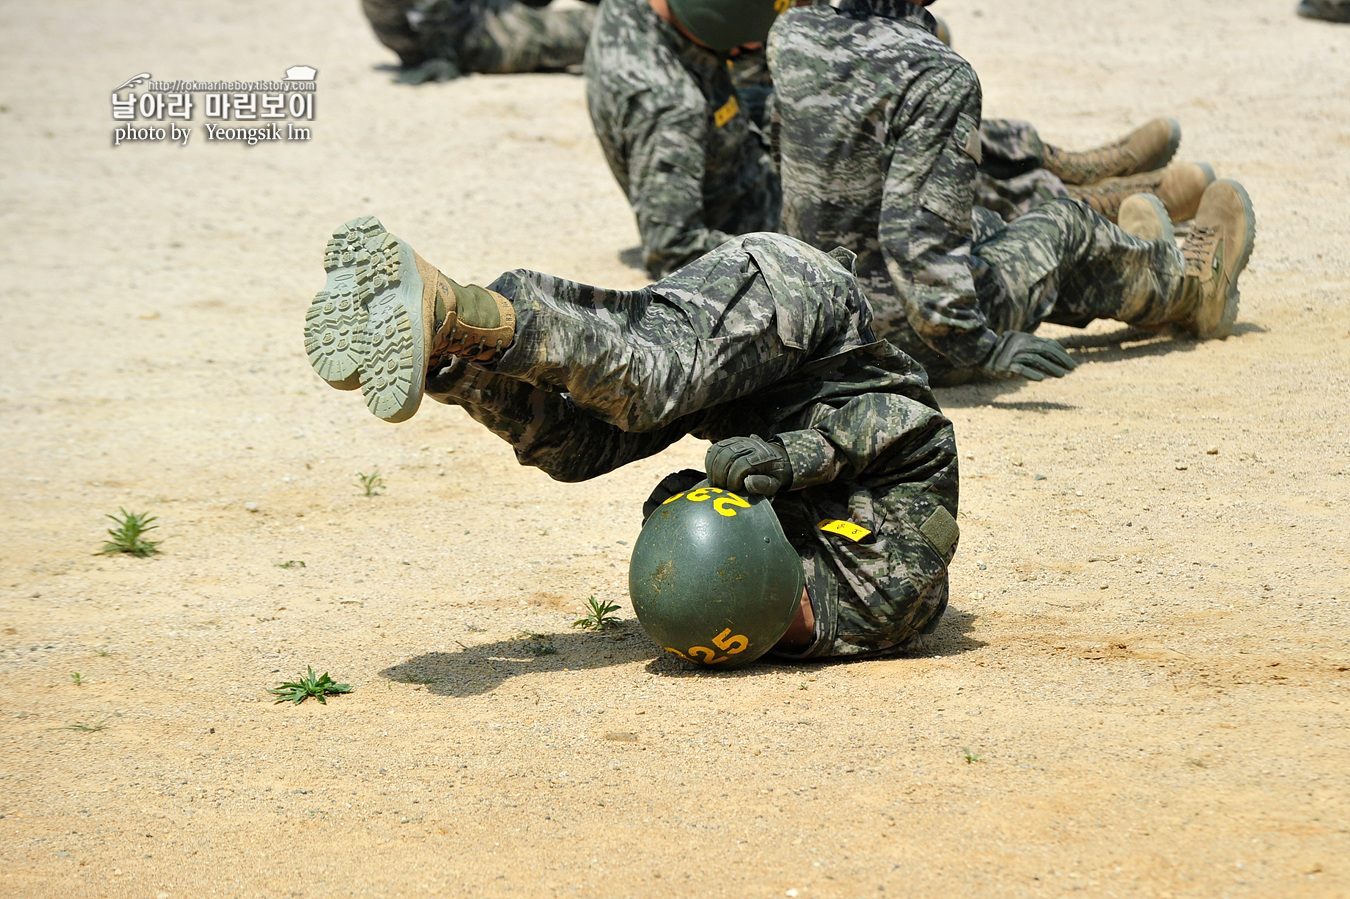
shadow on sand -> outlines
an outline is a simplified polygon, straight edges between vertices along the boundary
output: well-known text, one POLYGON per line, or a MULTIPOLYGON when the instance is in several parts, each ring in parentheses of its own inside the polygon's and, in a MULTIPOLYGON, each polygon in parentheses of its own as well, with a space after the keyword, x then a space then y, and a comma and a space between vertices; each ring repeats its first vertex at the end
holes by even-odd
MULTIPOLYGON (((1192 352, 1202 342, 1177 327, 1158 333, 1127 326, 1111 332, 1095 334, 1073 334, 1057 338, 1080 365, 1118 362, 1161 356, 1178 352, 1192 352)), ((1034 383, 1021 378, 1002 380, 977 378, 959 386, 934 388, 943 409, 959 409, 985 406, 1018 411, 1045 413, 1076 410, 1076 405, 1042 401, 1020 402, 1003 399, 1034 383)), ((1234 329, 1233 337, 1255 333, 1265 333, 1267 329, 1252 323, 1238 323, 1234 329)))
MULTIPOLYGON (((431 694, 454 697, 469 697, 493 691, 512 677, 569 671, 583 671, 646 661, 645 670, 654 675, 675 678, 754 678, 769 673, 825 664, 839 664, 847 660, 829 660, 807 663, 784 663, 766 659, 741 669, 719 670, 697 668, 667 653, 660 653, 635 622, 630 620, 604 633, 562 632, 545 634, 524 632, 516 638, 464 647, 461 651, 426 653, 380 671, 381 676, 398 683, 423 684, 431 694)), ((918 647, 888 656, 895 658, 916 658, 956 656, 987 645, 971 636, 975 615, 949 607, 936 631, 918 647)))

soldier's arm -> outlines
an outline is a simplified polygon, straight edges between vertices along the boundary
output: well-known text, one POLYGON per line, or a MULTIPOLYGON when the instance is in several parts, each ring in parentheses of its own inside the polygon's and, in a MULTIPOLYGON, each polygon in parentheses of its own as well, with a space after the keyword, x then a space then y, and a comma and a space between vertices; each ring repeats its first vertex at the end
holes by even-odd
POLYGON ((934 70, 916 83, 903 110, 905 118, 884 187, 879 230, 879 243, 898 296, 903 300, 909 324, 924 341, 958 368, 973 368, 990 355, 998 336, 989 328, 977 302, 970 264, 975 179, 978 167, 981 96, 978 80, 969 66, 963 63, 934 70))
POLYGON ((636 218, 642 244, 645 265, 652 278, 662 277, 720 245, 732 235, 706 226, 702 190, 706 162, 703 141, 706 124, 705 109, 660 104, 650 95, 635 97, 628 108, 623 129, 628 138, 628 198, 636 218))
POLYGON ((841 403, 836 398, 809 411, 810 427, 773 435, 786 448, 792 469, 791 490, 799 490, 839 480, 885 483, 899 481, 922 483, 949 465, 956 455, 949 421, 939 410, 919 366, 888 343, 878 343, 872 349, 872 366, 853 373, 859 384, 859 392, 841 403))

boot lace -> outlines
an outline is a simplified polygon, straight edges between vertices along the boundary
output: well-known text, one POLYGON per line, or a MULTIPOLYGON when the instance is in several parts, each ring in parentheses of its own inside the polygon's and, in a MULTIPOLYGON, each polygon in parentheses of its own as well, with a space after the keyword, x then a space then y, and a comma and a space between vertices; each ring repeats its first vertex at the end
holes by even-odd
POLYGON ((1211 227, 1193 227, 1181 249, 1185 263, 1185 277, 1203 277, 1213 265, 1219 236, 1218 229, 1211 227))

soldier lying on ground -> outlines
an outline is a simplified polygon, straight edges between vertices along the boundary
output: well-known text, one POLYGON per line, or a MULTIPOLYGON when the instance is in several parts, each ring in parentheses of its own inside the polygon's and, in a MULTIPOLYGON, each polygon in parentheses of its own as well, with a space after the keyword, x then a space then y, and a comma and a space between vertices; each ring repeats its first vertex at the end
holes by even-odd
MULTIPOLYGON (((337 229, 324 254, 327 282, 306 315, 306 348, 315 371, 335 388, 361 389, 369 409, 384 420, 403 421, 416 411, 423 394, 456 405, 511 445, 519 461, 567 482, 590 479, 660 451, 688 434, 713 441, 705 464, 713 490, 680 499, 689 513, 701 497, 720 507, 713 519, 734 518, 749 495, 771 496, 791 550, 786 556, 781 533, 762 532, 763 559, 741 558, 733 564, 756 567, 758 613, 730 619, 708 610, 701 630, 675 620, 675 637, 649 614, 642 621, 664 646, 701 661, 732 665, 770 650, 791 658, 859 655, 901 647, 934 627, 947 602, 947 568, 957 541, 958 468, 952 427, 939 411, 921 367, 870 331, 871 310, 850 269, 847 251, 828 255, 779 234, 755 234, 731 240, 684 269, 640 291, 605 290, 525 270, 506 272, 485 288, 457 285, 368 216, 337 229)), ((647 512, 693 485, 677 474, 661 482, 647 512)), ((680 530, 679 511, 667 503, 650 527, 680 530)), ((664 584, 680 573, 656 562, 664 584)))
MULTIPOLYGON (((772 89, 754 50, 765 37, 777 10, 789 4, 772 0, 613 0, 603 5, 586 56, 587 97, 592 123, 610 167, 636 215, 645 268, 657 278, 702 255, 732 235, 777 228, 781 201, 779 181, 761 126, 772 89), (749 93, 739 95, 736 85, 749 85, 749 93), (743 50, 751 51, 741 65, 736 62, 743 50)), ((1205 168, 1163 169, 1180 141, 1180 127, 1170 119, 1156 119, 1111 145, 1088 151, 1068 151, 1045 144, 1029 123, 992 119, 981 133, 988 151, 988 165, 980 175, 978 200, 1008 219, 1056 196, 1080 195, 1112 216, 1127 193, 1158 190, 1180 219, 1193 214, 1200 193, 1214 175, 1205 168)))
POLYGON ((408 84, 447 80, 469 73, 499 74, 562 70, 581 64, 596 11, 590 8, 549 9, 549 0, 362 0, 363 9, 380 41, 399 55, 403 69, 397 80, 408 84))
POLYGON ((1254 218, 1246 192, 1231 180, 1206 186, 1186 244, 1178 249, 1166 208, 1152 195, 1136 194, 1121 207, 1123 230, 1078 200, 1056 199, 1005 225, 995 215, 975 207, 974 186, 980 159, 981 91, 972 67, 933 36, 934 18, 920 5, 897 0, 843 0, 838 9, 824 6, 789 10, 774 26, 767 49, 777 96, 775 140, 780 149, 784 204, 782 230, 818 247, 846 246, 858 255, 858 273, 874 304, 876 331, 922 363, 933 377, 949 383, 977 371, 997 377, 1061 377, 1075 365, 1057 342, 1029 334, 1043 321, 1081 326, 1098 317, 1149 327, 1175 323, 1202 337, 1224 337, 1232 331, 1238 307, 1237 279, 1253 248, 1254 218))

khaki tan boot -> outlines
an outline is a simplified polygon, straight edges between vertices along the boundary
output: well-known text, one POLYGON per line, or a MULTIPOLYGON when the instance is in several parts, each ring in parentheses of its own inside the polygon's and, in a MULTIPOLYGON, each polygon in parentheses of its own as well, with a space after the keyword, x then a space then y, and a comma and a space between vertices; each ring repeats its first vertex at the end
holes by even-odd
POLYGON ((950 27, 944 19, 938 16, 934 16, 937 25, 936 36, 942 43, 948 47, 952 47, 952 35, 950 27))
POLYGON ((1147 123, 1114 143, 1088 151, 1074 152, 1046 145, 1045 167, 1067 185, 1080 185, 1093 183, 1106 178, 1126 176, 1159 169, 1171 160, 1181 140, 1181 127, 1175 119, 1159 118, 1147 123))
POLYGON ((1121 204, 1130 196, 1143 193, 1151 193, 1162 201, 1172 221, 1177 222, 1188 220, 1194 216, 1206 187, 1216 179, 1213 168, 1206 163, 1176 163, 1163 170, 1125 177, 1105 179, 1090 185, 1068 187, 1070 196, 1081 200, 1112 221, 1116 221, 1121 204))
POLYGON ((1168 212, 1161 200, 1152 194, 1140 193, 1127 197, 1120 207, 1117 223, 1122 230, 1145 241, 1164 240, 1175 241, 1175 232, 1168 212))
POLYGON ((1202 338, 1225 338, 1232 332, 1239 305, 1238 277, 1249 260, 1254 245, 1255 227, 1254 211, 1249 196, 1237 182, 1219 179, 1206 189, 1189 234, 1181 248, 1186 263, 1181 298, 1175 309, 1169 311, 1168 319, 1202 338))
POLYGON ((368 216, 350 221, 335 232, 324 255, 328 281, 316 297, 305 322, 306 347, 314 369, 334 387, 350 390, 359 385, 371 413, 393 423, 412 417, 421 402, 428 368, 451 355, 490 363, 513 342, 516 315, 508 299, 478 286, 460 286, 419 257, 407 243, 390 234, 376 218, 368 216), (347 332, 354 335, 339 352, 336 348, 347 332), (353 301, 356 307, 341 305, 344 298, 353 301))

